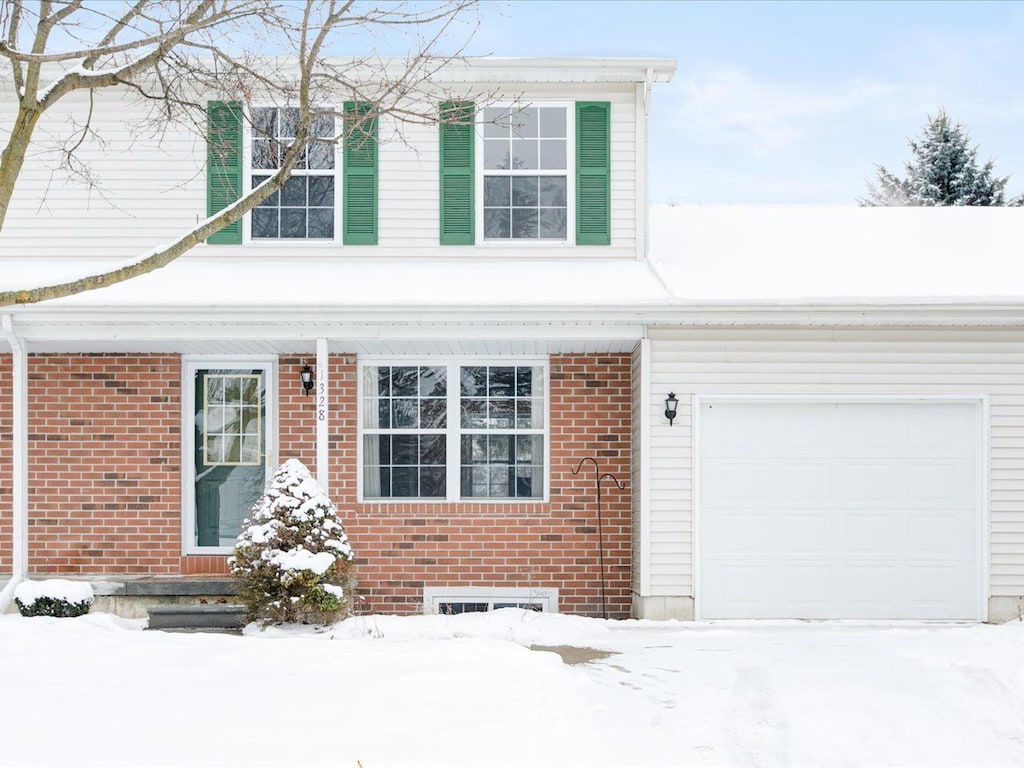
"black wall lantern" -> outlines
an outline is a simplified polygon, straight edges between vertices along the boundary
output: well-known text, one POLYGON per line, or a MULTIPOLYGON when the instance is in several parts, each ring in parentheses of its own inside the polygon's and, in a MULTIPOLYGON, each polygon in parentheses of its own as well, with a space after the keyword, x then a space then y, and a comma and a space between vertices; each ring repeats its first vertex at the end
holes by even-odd
POLYGON ((314 386, 314 376, 313 371, 308 364, 303 366, 300 375, 301 382, 304 393, 307 397, 314 386))
POLYGON ((668 419, 671 426, 677 414, 678 401, 674 392, 670 392, 665 401, 665 409, 664 416, 668 419))

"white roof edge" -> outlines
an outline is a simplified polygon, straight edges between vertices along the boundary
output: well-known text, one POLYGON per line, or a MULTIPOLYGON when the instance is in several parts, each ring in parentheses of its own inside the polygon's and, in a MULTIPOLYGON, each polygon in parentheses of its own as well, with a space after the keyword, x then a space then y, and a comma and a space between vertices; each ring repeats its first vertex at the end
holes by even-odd
POLYGON ((513 328, 532 325, 620 326, 640 324, 655 327, 731 325, 816 326, 1010 325, 1024 328, 1024 298, 1000 300, 939 300, 899 302, 882 300, 754 303, 734 302, 699 302, 608 307, 592 306, 423 307, 417 306, 380 308, 354 307, 345 309, 320 307, 236 307, 220 309, 212 307, 78 307, 62 309, 39 306, 8 307, 16 327, 87 325, 93 328, 126 324, 182 326, 207 323, 281 329, 300 328, 303 336, 316 333, 315 328, 333 326, 415 327, 477 324, 513 328))
MULTIPOLYGON (((676 71, 677 63, 675 59, 665 58, 570 57, 467 57, 461 61, 469 68, 503 73, 508 79, 523 80, 524 71, 534 74, 548 70, 560 80, 571 79, 593 80, 597 74, 608 76, 615 74, 617 79, 630 79, 641 83, 649 78, 653 82, 669 82, 676 71)), ((460 61, 455 61, 452 66, 457 69, 460 61)))
MULTIPOLYGON (((429 82, 440 83, 483 82, 507 83, 554 82, 642 82, 667 83, 672 79, 677 67, 676 59, 670 58, 618 57, 515 57, 465 56, 450 60, 429 78, 429 82)), ((356 62, 370 71, 391 66, 404 69, 407 65, 406 60, 398 57, 353 57, 351 61, 356 62), (374 60, 379 64, 375 67, 371 66, 374 60)), ((0 94, 13 93, 13 86, 5 81, 0 81, 0 94)), ((343 62, 349 59, 334 57, 328 61, 343 62)), ((53 72, 47 72, 48 77, 56 77, 56 64, 53 72)))

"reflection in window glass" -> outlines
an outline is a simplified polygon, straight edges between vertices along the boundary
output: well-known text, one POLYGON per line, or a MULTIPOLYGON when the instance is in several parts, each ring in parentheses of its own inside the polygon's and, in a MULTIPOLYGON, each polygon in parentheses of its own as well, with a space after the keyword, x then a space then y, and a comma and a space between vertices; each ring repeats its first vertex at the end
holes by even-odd
POLYGON ((444 498, 447 492, 446 481, 447 372, 444 366, 365 366, 363 370, 363 489, 365 498, 444 498))
POLYGON ((461 494, 463 498, 542 498, 543 494, 544 441, 543 437, 544 389, 543 368, 532 366, 463 366, 460 371, 460 424, 462 431, 460 440, 461 494))
MULTIPOLYGON (((273 194, 251 212, 251 235, 253 239, 332 239, 335 235, 335 179, 334 116, 322 113, 314 118, 311 132, 313 136, 300 155, 292 175, 281 190, 273 194)), ((290 108, 253 108, 250 115, 252 130, 251 154, 252 186, 256 187, 271 175, 257 171, 278 169, 283 154, 295 134, 298 110, 290 108)))
POLYGON ((494 240, 540 239, 563 240, 567 238, 567 191, 568 155, 567 110, 563 107, 528 107, 517 111, 493 107, 483 109, 484 126, 483 131, 483 226, 485 239, 494 240))
POLYGON ((203 410, 204 462, 207 466, 230 465, 258 465, 262 463, 261 448, 261 435, 262 393, 259 375, 249 374, 205 374, 203 410))
POLYGON ((369 499, 437 498, 490 499, 541 499, 545 492, 545 463, 546 373, 542 365, 364 365, 361 369, 361 464, 362 498, 369 499))

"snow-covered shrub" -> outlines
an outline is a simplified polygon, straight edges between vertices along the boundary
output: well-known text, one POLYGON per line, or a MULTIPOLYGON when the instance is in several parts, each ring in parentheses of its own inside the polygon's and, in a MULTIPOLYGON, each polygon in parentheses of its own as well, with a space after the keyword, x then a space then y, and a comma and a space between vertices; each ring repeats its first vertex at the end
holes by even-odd
POLYGON ((300 461, 292 459, 281 465, 244 523, 229 564, 237 581, 239 597, 246 607, 249 619, 267 624, 288 622, 327 623, 339 620, 349 613, 355 580, 352 565, 352 551, 334 505, 300 461))
POLYGON ((76 617, 88 613, 94 600, 94 593, 89 583, 57 579, 39 581, 23 581, 16 587, 14 599, 21 615, 27 617, 40 616, 61 617, 76 617))

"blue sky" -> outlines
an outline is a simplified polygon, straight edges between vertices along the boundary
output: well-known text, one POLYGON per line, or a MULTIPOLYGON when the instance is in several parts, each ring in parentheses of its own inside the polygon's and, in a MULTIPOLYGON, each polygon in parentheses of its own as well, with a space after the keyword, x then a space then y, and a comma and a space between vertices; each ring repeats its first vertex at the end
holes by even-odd
POLYGON ((482 0, 481 24, 466 53, 508 56, 651 56, 675 58, 679 64, 673 83, 656 87, 651 112, 651 193, 653 202, 854 204, 874 175, 875 162, 899 171, 909 154, 905 138, 918 134, 927 117, 942 108, 969 128, 981 160, 994 159, 997 173, 1011 176, 1008 192, 1024 192, 1024 3, 1012 2, 619 2, 592 0, 509 2, 482 0))

